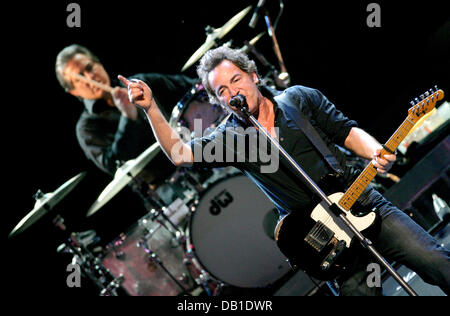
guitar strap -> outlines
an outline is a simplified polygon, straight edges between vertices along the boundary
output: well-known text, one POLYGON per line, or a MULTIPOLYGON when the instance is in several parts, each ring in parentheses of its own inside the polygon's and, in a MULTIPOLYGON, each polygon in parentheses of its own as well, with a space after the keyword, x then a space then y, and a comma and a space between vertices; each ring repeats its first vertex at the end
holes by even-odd
POLYGON ((278 105, 284 112, 294 123, 307 137, 309 140, 321 154, 331 169, 336 173, 340 175, 343 175, 343 170, 335 157, 327 146, 325 142, 314 128, 310 122, 305 116, 304 114, 288 101, 286 102, 283 101, 283 94, 274 97, 278 105))

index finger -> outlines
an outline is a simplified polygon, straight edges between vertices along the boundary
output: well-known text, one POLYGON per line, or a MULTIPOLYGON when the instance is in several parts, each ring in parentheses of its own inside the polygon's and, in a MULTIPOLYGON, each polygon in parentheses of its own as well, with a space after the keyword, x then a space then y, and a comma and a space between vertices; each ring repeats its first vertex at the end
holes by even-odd
POLYGON ((119 76, 117 78, 126 86, 128 86, 130 83, 130 81, 121 75, 117 75, 119 76))

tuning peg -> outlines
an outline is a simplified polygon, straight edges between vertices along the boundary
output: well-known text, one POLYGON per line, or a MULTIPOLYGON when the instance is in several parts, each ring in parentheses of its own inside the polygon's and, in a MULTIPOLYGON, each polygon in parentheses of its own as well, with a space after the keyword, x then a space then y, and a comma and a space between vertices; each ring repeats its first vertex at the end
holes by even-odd
POLYGON ((423 94, 422 95, 421 93, 420 98, 422 101, 425 97, 425 95, 423 94))
POLYGON ((415 103, 419 103, 421 101, 417 98, 418 97, 414 98, 415 103))
POLYGON ((208 24, 205 28, 205 32, 207 36, 208 35, 214 32, 215 30, 215 28, 214 28, 209 25, 208 24))
POLYGON ((439 89, 437 85, 436 85, 434 87, 436 93, 439 89))
POLYGON ((415 102, 414 101, 410 101, 410 105, 414 106, 415 104, 415 102))
MULTIPOLYGON (((427 90, 424 94, 426 98, 427 97, 430 95, 430 92, 428 91, 427 90)), ((433 92, 431 92, 431 93, 432 93, 433 92)))
POLYGON ((38 190, 33 196, 33 197, 36 201, 43 197, 44 195, 44 194, 39 188, 38 190))

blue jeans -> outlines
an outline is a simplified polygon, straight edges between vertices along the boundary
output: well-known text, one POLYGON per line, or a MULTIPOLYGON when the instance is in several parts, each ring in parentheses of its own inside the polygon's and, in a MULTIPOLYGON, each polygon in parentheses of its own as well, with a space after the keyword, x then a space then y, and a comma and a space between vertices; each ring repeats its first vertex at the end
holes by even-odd
MULTIPOLYGON (((369 188, 362 195, 359 200, 362 205, 371 208, 378 208, 380 222, 379 231, 371 240, 375 249, 389 262, 395 261, 414 271, 427 283, 438 286, 448 295, 450 295, 450 252, 444 248, 429 234, 423 228, 417 224, 407 215, 389 202, 375 189, 369 188)), ((379 263, 366 249, 360 249, 356 264, 352 273, 339 280, 340 286, 340 295, 382 295, 382 288, 370 287, 367 284, 367 276, 374 271, 366 272, 368 263, 379 263)))

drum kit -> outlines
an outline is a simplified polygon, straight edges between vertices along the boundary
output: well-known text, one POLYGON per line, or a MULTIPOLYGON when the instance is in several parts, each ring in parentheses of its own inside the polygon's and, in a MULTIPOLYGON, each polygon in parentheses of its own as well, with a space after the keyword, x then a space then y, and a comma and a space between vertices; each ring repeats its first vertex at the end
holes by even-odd
MULTIPOLYGON (((83 273, 97 286, 102 296, 130 295, 135 296, 220 295, 225 287, 252 289, 269 287, 289 273, 290 267, 285 258, 278 249, 273 238, 273 232, 278 216, 274 206, 260 190, 244 175, 232 167, 213 169, 209 171, 190 169, 180 167, 162 184, 156 188, 151 187, 139 176, 143 170, 161 150, 156 142, 135 159, 126 162, 118 168, 113 178, 89 209, 86 216, 91 217, 128 185, 146 189, 134 191, 141 197, 147 213, 106 245, 99 247, 96 232, 92 230, 80 233, 70 233, 66 241, 58 247, 57 252, 71 254, 73 263, 79 265, 83 273)), ((193 123, 196 118, 202 118, 202 130, 213 128, 228 115, 220 106, 211 105, 203 87, 197 83, 174 107, 170 122, 175 129, 183 127, 193 131, 193 123)), ((35 196, 36 204, 32 211, 21 220, 8 236, 13 237, 23 232, 49 212, 82 181, 87 173, 83 172, 67 181, 52 193, 43 194, 40 190, 35 196)), ((248 7, 236 15, 220 28, 207 28, 207 39, 185 64, 183 70, 193 65, 209 49, 214 46, 247 15, 252 7, 248 7)), ((65 233, 64 219, 58 214, 52 223, 65 233)), ((261 33, 241 49, 255 51, 253 45, 262 37, 261 33)))

